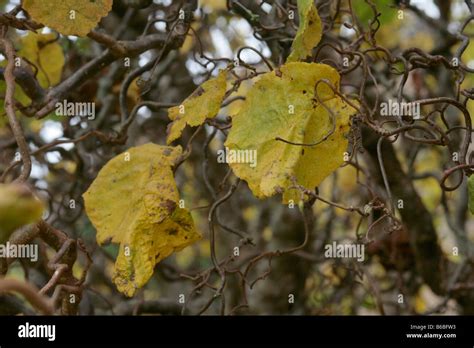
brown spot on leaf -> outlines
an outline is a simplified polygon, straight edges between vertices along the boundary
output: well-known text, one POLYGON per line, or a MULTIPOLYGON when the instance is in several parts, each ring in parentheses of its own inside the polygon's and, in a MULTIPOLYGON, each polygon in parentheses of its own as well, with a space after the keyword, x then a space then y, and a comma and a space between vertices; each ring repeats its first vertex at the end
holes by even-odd
POLYGON ((177 205, 174 201, 168 199, 166 200, 160 204, 160 206, 167 210, 168 214, 171 215, 174 211, 175 210, 177 205))
POLYGON ((190 96, 192 98, 197 97, 202 95, 205 91, 200 85, 190 96))

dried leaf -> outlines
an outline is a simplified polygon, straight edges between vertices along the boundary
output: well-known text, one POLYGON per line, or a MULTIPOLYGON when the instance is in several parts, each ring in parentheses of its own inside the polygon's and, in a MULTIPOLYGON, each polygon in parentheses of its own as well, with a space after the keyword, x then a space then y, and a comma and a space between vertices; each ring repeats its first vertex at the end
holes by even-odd
POLYGON ((181 147, 169 147, 152 144, 146 144, 141 146, 132 148, 109 161, 103 168, 84 196, 86 212, 97 230, 97 243, 102 244, 107 242, 120 243, 119 254, 116 261, 113 279, 119 291, 128 296, 133 296, 137 290, 145 284, 152 275, 156 264, 176 251, 181 250, 202 237, 195 229, 191 215, 187 210, 179 208, 179 194, 173 176, 172 168, 181 154, 181 147))

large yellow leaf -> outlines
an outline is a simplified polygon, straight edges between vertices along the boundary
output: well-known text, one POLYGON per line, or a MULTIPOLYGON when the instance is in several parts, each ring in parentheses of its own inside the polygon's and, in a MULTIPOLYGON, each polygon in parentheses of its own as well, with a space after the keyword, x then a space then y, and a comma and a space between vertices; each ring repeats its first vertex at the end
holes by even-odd
POLYGON ((27 59, 38 68, 37 78, 39 83, 44 89, 55 85, 60 82, 65 60, 63 51, 60 45, 56 40, 57 36, 53 33, 43 34, 38 34, 31 32, 21 38, 21 48, 17 54, 27 59))
POLYGON ((237 176, 247 181, 252 192, 260 199, 283 191, 285 203, 290 199, 299 201, 300 195, 298 189, 292 188, 295 184, 312 189, 344 162, 344 153, 347 149, 348 143, 346 136, 350 127, 350 117, 356 111, 338 97, 326 83, 317 84, 317 98, 314 93, 317 81, 325 80, 335 88, 339 89, 339 75, 332 67, 322 64, 297 62, 284 65, 277 71, 270 72, 262 76, 248 93, 247 98, 239 113, 233 117, 232 126, 225 144, 229 151, 257 151, 257 164, 253 166, 248 163, 229 163, 237 176), (319 144, 312 146, 293 145, 287 142, 298 144, 319 144), (321 141, 334 129, 334 132, 326 140, 321 141), (275 140, 279 138, 288 142, 275 140))
POLYGON ((113 0, 23 0, 22 6, 30 15, 34 20, 43 24, 55 30, 64 35, 86 36, 98 23, 102 17, 106 16, 112 7, 113 0))
POLYGON ((0 184, 0 243, 3 243, 10 238, 11 233, 20 227, 40 220, 44 209, 42 202, 31 192, 27 186, 19 184, 0 184))
POLYGON ((299 27, 295 38, 292 45, 292 50, 286 62, 292 62, 306 59, 311 54, 312 50, 319 42, 322 36, 322 24, 317 10, 314 4, 314 0, 297 0, 300 22, 299 27))
POLYGON ((174 252, 180 250, 201 238, 200 234, 195 229, 191 214, 186 210, 178 207, 179 195, 173 176, 172 168, 181 154, 181 147, 169 147, 150 144, 132 148, 109 161, 103 168, 84 196, 86 212, 97 230, 97 243, 102 244, 107 242, 120 243, 119 254, 116 261, 113 279, 119 291, 129 296, 133 296, 138 288, 142 287, 152 275, 156 264, 174 252))
POLYGON ((168 129, 167 143, 169 144, 180 137, 186 125, 195 126, 201 125, 206 119, 215 117, 218 113, 226 92, 226 70, 219 71, 218 76, 205 82, 190 96, 180 105, 169 109, 169 117, 173 122, 169 124, 168 129))

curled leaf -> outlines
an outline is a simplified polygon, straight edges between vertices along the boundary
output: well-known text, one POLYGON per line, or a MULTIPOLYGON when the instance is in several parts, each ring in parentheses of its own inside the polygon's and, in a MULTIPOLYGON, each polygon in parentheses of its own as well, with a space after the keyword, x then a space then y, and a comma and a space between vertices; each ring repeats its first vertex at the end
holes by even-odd
POLYGON ((322 35, 322 24, 317 10, 314 4, 314 0, 297 0, 300 23, 297 33, 293 42, 291 52, 286 62, 293 62, 303 60, 310 56, 313 48, 320 42, 322 35))
POLYGON ((232 151, 257 151, 257 164, 253 166, 248 163, 231 162, 230 165, 236 175, 247 182, 254 195, 260 198, 268 197, 278 193, 284 193, 284 201, 292 200, 299 201, 301 196, 298 185, 311 190, 318 185, 344 162, 344 154, 348 146, 347 134, 350 128, 350 118, 356 111, 334 93, 328 84, 339 90, 339 73, 329 65, 297 62, 284 65, 277 71, 273 71, 262 76, 248 93, 245 101, 239 113, 233 117, 232 126, 225 144, 232 151))
POLYGON ((86 210, 87 214, 97 230, 97 243, 102 244, 109 242, 121 244, 115 266, 113 279, 119 291, 128 296, 133 296, 137 290, 145 284, 152 275, 155 265, 173 253, 182 249, 201 238, 200 234, 196 231, 191 215, 187 210, 179 208, 179 194, 173 176, 172 168, 181 154, 181 147, 169 147, 150 144, 132 148, 109 161, 103 168, 84 196, 86 210))
POLYGON ((213 78, 205 82, 190 96, 180 105, 169 109, 169 117, 172 121, 168 127, 167 143, 169 144, 180 137, 186 125, 195 126, 201 125, 207 118, 214 118, 218 113, 226 92, 226 70, 221 70, 216 78, 213 78))

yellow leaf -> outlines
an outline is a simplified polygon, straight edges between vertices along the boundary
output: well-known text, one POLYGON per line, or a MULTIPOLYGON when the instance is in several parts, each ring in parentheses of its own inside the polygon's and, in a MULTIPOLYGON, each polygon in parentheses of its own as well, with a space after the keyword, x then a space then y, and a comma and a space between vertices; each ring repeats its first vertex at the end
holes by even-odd
MULTIPOLYGON (((139 85, 140 78, 135 78, 130 85, 127 91, 127 97, 130 98, 133 103, 134 104, 141 99, 141 91, 139 85)), ((121 85, 122 84, 118 83, 117 84, 113 86, 113 92, 117 94, 120 93, 121 85)))
MULTIPOLYGON (((0 129, 8 123, 7 120, 4 103, 6 87, 5 81, 0 81, 0 129)), ((25 106, 31 104, 31 99, 27 96, 23 90, 20 85, 16 84, 15 89, 15 100, 19 102, 20 104, 25 106)), ((58 68, 60 64, 60 68, 61 70, 64 63, 64 58, 56 57, 53 56, 52 59, 58 58, 58 68)), ((0 61, 0 66, 4 68, 7 64, 7 60, 0 61)), ((32 55, 28 57, 28 59, 32 58, 33 59, 29 60, 37 66, 39 65, 35 62, 32 55)), ((38 75, 40 82, 42 82, 41 77, 42 74, 39 70, 38 75)), ((40 85, 43 87, 48 87, 44 83, 40 85)), ((18 52, 20 56, 22 55, 21 50, 18 52)), ((36 35, 38 34, 30 33, 36 35)), ((61 53, 62 56, 62 50, 61 53)))
POLYGON ((238 90, 233 93, 232 96, 235 97, 242 97, 242 99, 237 99, 232 102, 222 109, 222 113, 226 115, 233 115, 237 114, 240 110, 247 94, 253 84, 252 80, 244 80, 246 81, 242 81, 238 87, 238 90))
POLYGON ((55 30, 64 35, 86 36, 98 23, 102 17, 106 16, 112 7, 113 0, 46 0, 23 0, 22 6, 34 20, 43 24, 55 30))
POLYGON ((414 306, 415 308, 416 313, 420 314, 424 313, 427 309, 427 306, 425 301, 419 291, 415 296, 414 306))
POLYGON ((233 117, 232 126, 225 144, 229 153, 240 154, 243 159, 245 150, 256 151, 257 158, 256 165, 229 161, 231 167, 236 175, 246 181, 256 197, 261 198, 272 196, 276 193, 284 192, 284 203, 289 200, 300 201, 299 189, 293 188, 295 184, 313 190, 321 181, 339 167, 344 161, 344 153, 347 149, 348 143, 346 136, 350 127, 350 117, 356 111, 335 94, 329 86, 322 82, 317 85, 317 98, 314 93, 317 81, 325 80, 337 90, 339 86, 339 76, 336 70, 329 66, 322 64, 296 62, 283 65, 278 72, 273 71, 262 76, 249 92, 240 112, 233 117), (292 145, 286 142, 298 144, 319 144, 312 146, 292 145))
POLYGON ((8 240, 12 232, 22 226, 39 221, 41 219, 43 212, 43 204, 26 186, 18 184, 0 184, 0 244, 8 240))
MULTIPOLYGON (((420 196, 424 204, 429 211, 434 213, 441 202, 443 192, 436 177, 428 177, 414 181, 413 184, 416 190, 420 196)), ((439 153, 431 149, 429 150, 420 150, 417 155, 417 160, 414 164, 415 173, 424 173, 438 170, 439 164, 442 160, 442 155, 439 153)), ((408 166, 408 163, 404 164, 408 166)))
MULTIPOLYGON (((195 43, 195 37, 192 35, 186 35, 185 39, 183 43, 179 49, 180 54, 184 55, 185 56, 192 49, 195 43)), ((200 32, 200 28, 204 25, 200 22, 192 22, 191 26, 194 32, 200 32)))
POLYGON ((116 261, 113 278, 118 290, 128 296, 133 296, 138 288, 142 287, 151 277, 156 264, 174 252, 181 250, 202 237, 195 229, 191 214, 186 210, 178 207, 179 195, 173 176, 172 168, 181 154, 181 147, 167 147, 149 143, 144 145, 132 148, 109 161, 103 168, 84 196, 86 212, 97 230, 97 243, 102 244, 107 242, 120 243, 119 254, 116 261))
POLYGON ((30 32, 21 38, 21 42, 22 46, 18 53, 21 56, 27 59, 38 68, 37 78, 39 83, 44 89, 58 84, 61 80, 62 71, 65 62, 63 50, 57 41, 57 37, 54 33, 40 34, 30 32))
POLYGON ((224 0, 201 0, 200 4, 202 7, 207 6, 209 7, 211 11, 226 10, 227 8, 226 1, 224 0))
POLYGON ((219 71, 218 76, 205 82, 194 91, 192 95, 187 98, 182 104, 169 109, 169 117, 173 122, 168 125, 167 135, 167 143, 169 144, 180 137, 186 125, 195 126, 201 125, 206 119, 215 117, 218 113, 226 92, 226 70, 219 71))
POLYGON ((320 42, 322 35, 322 24, 317 10, 314 4, 314 0, 297 0, 300 22, 299 27, 292 45, 292 50, 286 62, 293 62, 306 59, 311 53, 313 48, 320 42))

